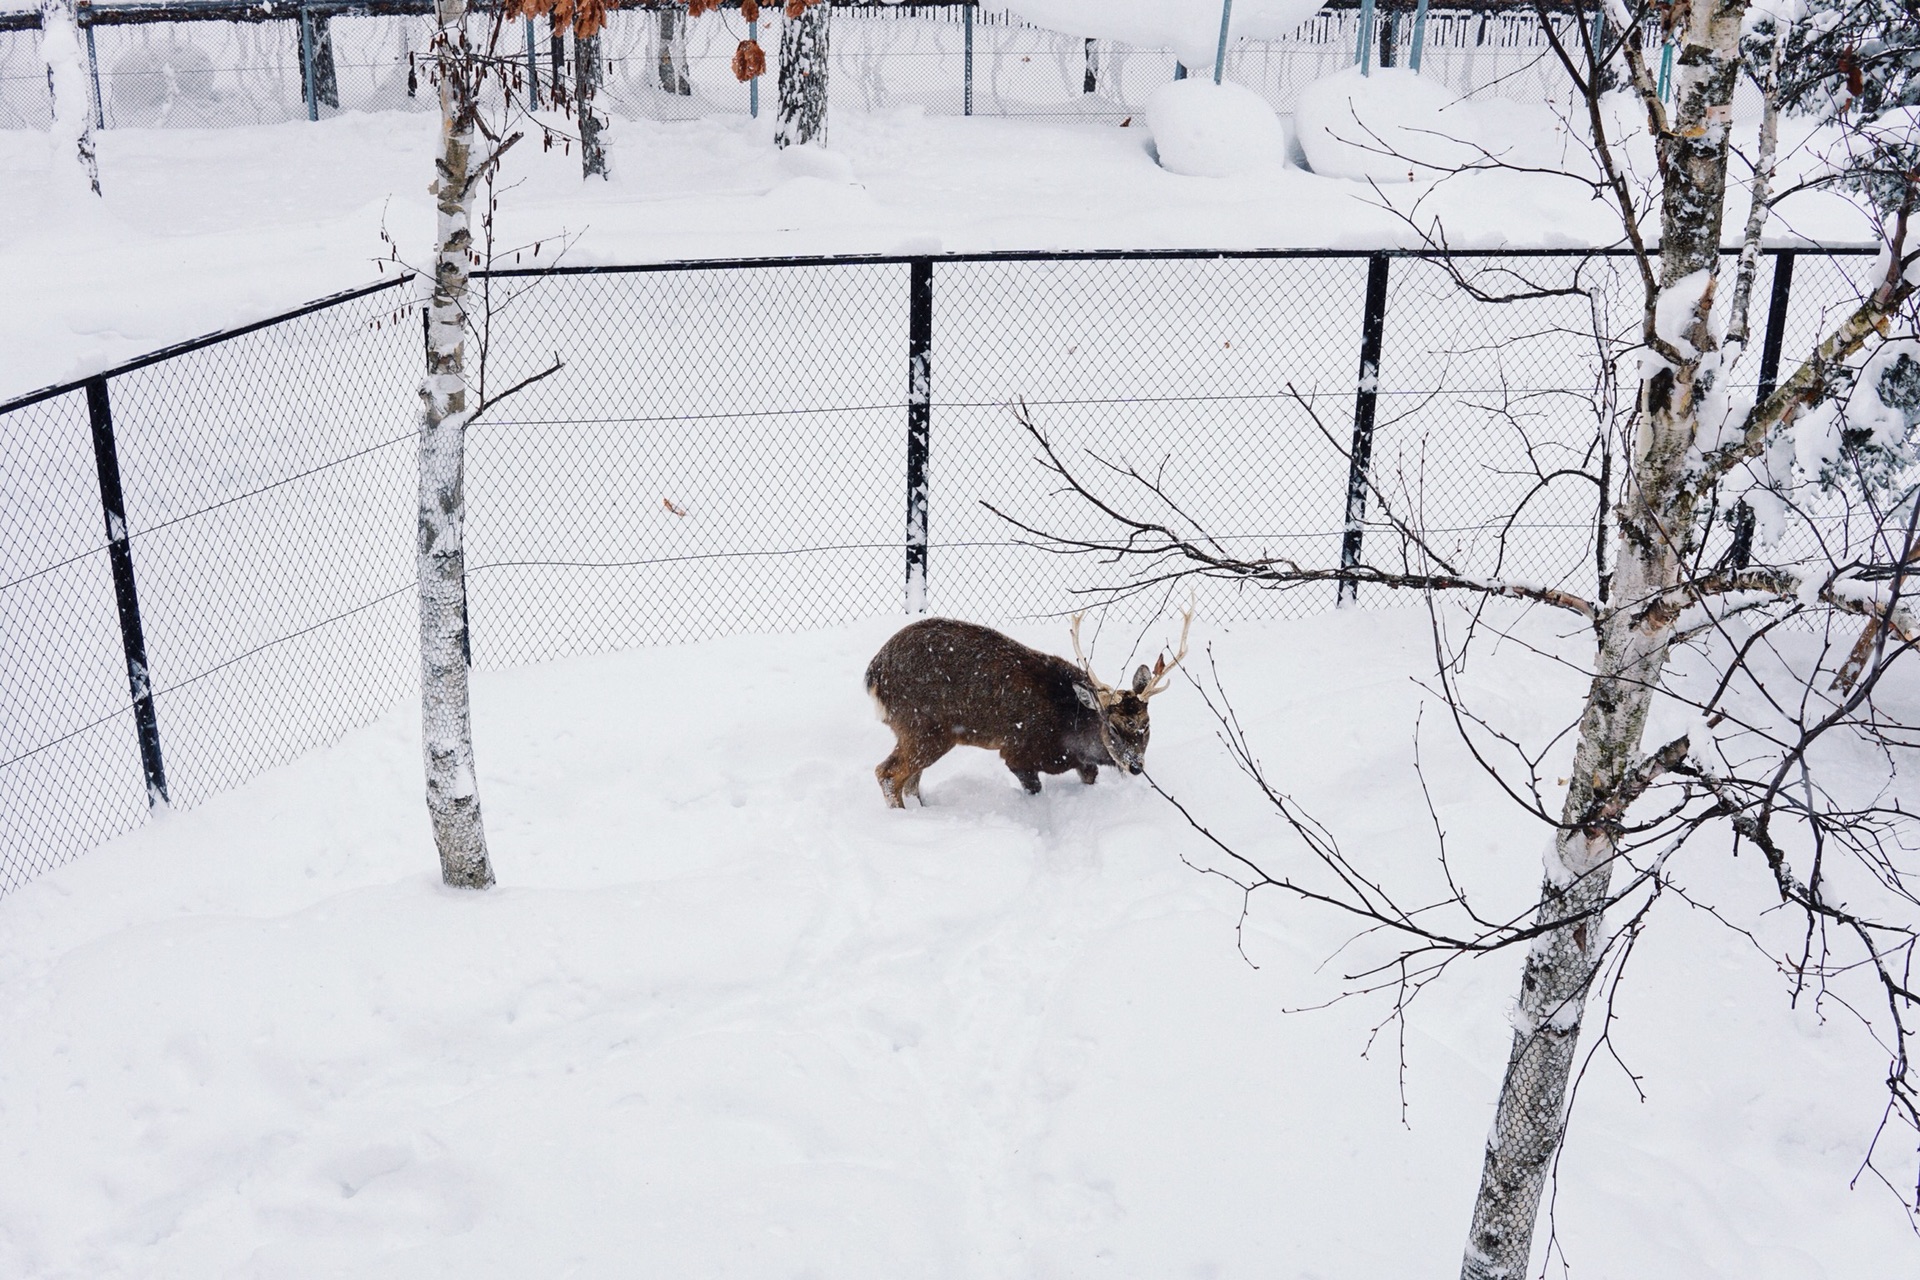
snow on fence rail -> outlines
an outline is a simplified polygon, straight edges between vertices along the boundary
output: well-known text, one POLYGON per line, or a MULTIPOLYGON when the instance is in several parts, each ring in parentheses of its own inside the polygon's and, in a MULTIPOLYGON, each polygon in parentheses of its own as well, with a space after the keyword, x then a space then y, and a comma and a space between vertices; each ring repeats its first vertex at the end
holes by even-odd
MULTIPOLYGON (((343 111, 434 110, 434 98, 414 66, 431 36, 431 0, 150 0, 80 6, 97 127, 217 127, 327 118, 343 111)), ((829 81, 832 110, 875 110, 918 105, 933 113, 1081 117, 1117 122, 1139 111, 1150 93, 1175 75, 1174 52, 1084 39, 1031 26, 993 5, 957 0, 896 4, 870 0, 836 0, 829 81)), ((749 93, 729 71, 735 45, 745 31, 736 11, 723 9, 676 25, 685 77, 662 72, 661 3, 646 0, 616 9, 601 40, 609 65, 602 105, 618 115, 670 119, 748 112, 749 93)), ((1425 22, 1422 70, 1458 93, 1538 101, 1566 95, 1565 77, 1550 54, 1535 11, 1489 1, 1435 6, 1425 22)), ((1226 73, 1289 112, 1300 87, 1354 62, 1361 19, 1350 0, 1337 0, 1286 40, 1239 40, 1230 48, 1226 73)), ((38 11, 0 12, 0 128, 46 128, 50 118, 47 82, 38 47, 38 11)), ((1414 28, 1409 7, 1379 5, 1374 57, 1385 66, 1409 62, 1414 28)), ((530 61, 538 100, 544 107, 560 49, 542 26, 530 61)))
MULTIPOLYGON (((482 282, 493 293, 491 385, 506 387, 559 354, 566 369, 517 396, 470 432, 467 490, 473 660, 484 668, 753 630, 811 629, 925 604, 939 613, 992 617, 1057 614, 1114 571, 1028 546, 983 501, 1061 534, 1090 530, 1088 511, 1054 492, 1007 407, 1018 398, 1061 446, 1142 467, 1227 546, 1332 563, 1346 540, 1354 442, 1327 439, 1372 422, 1372 482, 1405 497, 1466 570, 1591 588, 1597 495, 1584 480, 1536 486, 1536 473, 1580 464, 1594 437, 1592 320, 1584 296, 1489 306, 1468 301, 1440 264, 1415 252, 1046 253, 737 261, 499 273, 482 282), (1363 334, 1374 336, 1378 370, 1362 370, 1363 334)), ((336 737, 406 697, 416 685, 414 447, 423 340, 419 301, 407 281, 389 281, 0 405, 0 857, 0 893, 141 821, 154 803, 190 805, 336 737)), ((1871 268, 1865 251, 1769 253, 1757 296, 1772 298, 1764 362, 1807 347, 1871 268)), ((1637 281, 1622 258, 1574 253, 1457 255, 1484 279, 1581 280, 1609 292, 1614 332, 1634 331, 1637 281)), ((1332 608, 1336 590, 1250 591, 1206 583, 1200 606, 1214 622, 1332 608)))

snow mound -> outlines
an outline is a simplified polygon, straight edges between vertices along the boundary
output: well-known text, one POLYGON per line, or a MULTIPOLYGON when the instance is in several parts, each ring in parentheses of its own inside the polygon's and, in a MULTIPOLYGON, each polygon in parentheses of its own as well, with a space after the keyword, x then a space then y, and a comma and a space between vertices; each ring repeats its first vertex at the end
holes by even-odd
POLYGON ((1473 141, 1477 123, 1470 109, 1437 81, 1399 68, 1376 69, 1369 76, 1352 67, 1308 85, 1299 96, 1295 119, 1300 144, 1312 171, 1323 176, 1391 182, 1433 179, 1483 156, 1473 141))
POLYGON ((1210 80, 1190 79, 1165 84, 1149 98, 1145 111, 1161 166, 1173 173, 1199 177, 1222 177, 1285 164, 1287 147, 1284 130, 1270 105, 1255 92, 1233 83, 1213 84, 1210 80))

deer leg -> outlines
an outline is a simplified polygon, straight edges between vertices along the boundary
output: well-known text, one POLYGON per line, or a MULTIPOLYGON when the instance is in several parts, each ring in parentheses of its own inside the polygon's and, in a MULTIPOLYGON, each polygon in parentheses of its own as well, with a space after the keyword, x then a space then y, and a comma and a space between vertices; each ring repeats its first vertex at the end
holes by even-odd
POLYGON ((1026 792, 1031 795, 1039 794, 1042 788, 1039 774, 1037 770, 1027 769, 1014 769, 1012 770, 1026 792))
POLYGON ((920 794, 921 772, 949 752, 953 745, 949 740, 923 741, 899 738, 895 749, 875 770, 890 807, 904 808, 906 799, 910 798, 924 802, 920 794))
POLYGON ((1098 766, 1093 764, 1078 765, 1077 772, 1080 779, 1085 785, 1094 785, 1098 779, 1098 766))
POLYGON ((898 769, 900 762, 900 753, 897 748, 874 770, 880 786, 889 808, 904 808, 898 769))

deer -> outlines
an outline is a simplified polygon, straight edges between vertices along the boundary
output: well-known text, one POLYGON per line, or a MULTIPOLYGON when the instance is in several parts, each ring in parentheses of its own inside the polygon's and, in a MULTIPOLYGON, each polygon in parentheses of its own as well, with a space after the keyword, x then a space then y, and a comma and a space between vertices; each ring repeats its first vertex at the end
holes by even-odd
POLYGON ((1041 793, 1040 775, 1076 772, 1083 784, 1094 785, 1102 765, 1141 775, 1149 736, 1148 700, 1163 691, 1186 651, 1193 610, 1190 604, 1184 616, 1178 650, 1170 661, 1162 651, 1151 669, 1141 664, 1126 687, 1117 689, 1098 679, 1080 646, 1081 613, 1072 618, 1071 637, 1077 663, 1028 647, 989 627, 946 618, 927 618, 901 629, 879 649, 865 671, 865 686, 880 716, 897 737, 894 749, 874 771, 889 807, 903 809, 908 798, 923 802, 919 791, 922 772, 960 744, 997 751, 1028 795, 1041 793))

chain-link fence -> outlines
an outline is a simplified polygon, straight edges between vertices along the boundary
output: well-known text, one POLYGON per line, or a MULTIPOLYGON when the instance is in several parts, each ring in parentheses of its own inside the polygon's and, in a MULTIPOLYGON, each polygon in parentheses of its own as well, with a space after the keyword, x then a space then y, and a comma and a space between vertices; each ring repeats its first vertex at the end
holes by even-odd
MULTIPOLYGON (((359 111, 434 110, 435 101, 421 62, 433 32, 430 0, 314 0, 276 7, 215 0, 85 5, 80 11, 97 123, 104 128, 209 127, 267 124, 359 111)), ((1114 123, 1140 112, 1151 92, 1178 74, 1173 51, 1070 36, 1037 27, 990 3, 902 3, 835 2, 831 20, 829 113, 919 107, 933 114, 1092 118, 1114 123)), ((607 66, 600 106, 617 117, 671 119, 747 114, 773 88, 770 75, 757 91, 736 81, 729 69, 736 45, 749 31, 735 6, 689 19, 677 5, 643 2, 612 11, 600 44, 607 66)), ((1462 95, 1536 101, 1565 97, 1570 85, 1545 41, 1541 23, 1576 20, 1492 3, 1435 8, 1417 25, 1421 70, 1462 95)), ((1328 8, 1285 39, 1235 41, 1224 73, 1289 113, 1302 86, 1355 62, 1363 17, 1353 9, 1328 8)), ((50 109, 34 14, 0 12, 0 128, 46 128, 50 109)), ((509 24, 501 51, 526 62, 536 104, 549 106, 556 75, 570 86, 569 47, 543 23, 509 24)), ((1416 25, 1409 12, 1385 3, 1367 18, 1375 61, 1404 66, 1415 59, 1416 25)), ((770 5, 758 31, 765 47, 777 51, 779 8, 770 5)))
MULTIPOLYGON (((483 668, 741 632, 821 627, 924 603, 937 612, 984 617, 1059 614, 1089 589, 1124 583, 1127 568, 1039 550, 983 503, 1056 534, 1089 535, 1105 527, 1045 473, 1009 405, 1018 401, 1085 477, 1130 509, 1196 524, 1226 550, 1334 566, 1358 535, 1376 564, 1393 555, 1380 503, 1417 522, 1462 571, 1594 589, 1600 425, 1604 341, 1636 330, 1641 296, 1626 259, 1582 254, 1462 255, 1449 264, 1413 254, 1272 251, 1217 254, 1094 253, 771 261, 505 273, 489 278, 487 387, 509 387, 559 357, 562 370, 511 398, 468 433, 471 656, 483 668), (1359 427, 1372 423, 1367 520, 1348 521, 1359 427), (1486 291, 1540 290, 1533 300, 1485 305, 1461 292, 1455 270, 1486 291)), ((414 286, 392 281, 0 406, 0 500, 11 515, 0 537, 0 893, 142 819, 151 802, 191 805, 368 720, 418 687, 414 577, 416 392, 425 357, 414 286)), ((1768 320, 1761 380, 1857 300, 1870 255, 1768 254, 1755 295, 1768 320)), ((1333 583, 1281 594, 1208 582, 1199 603, 1209 620, 1297 615, 1334 605, 1333 583)))

